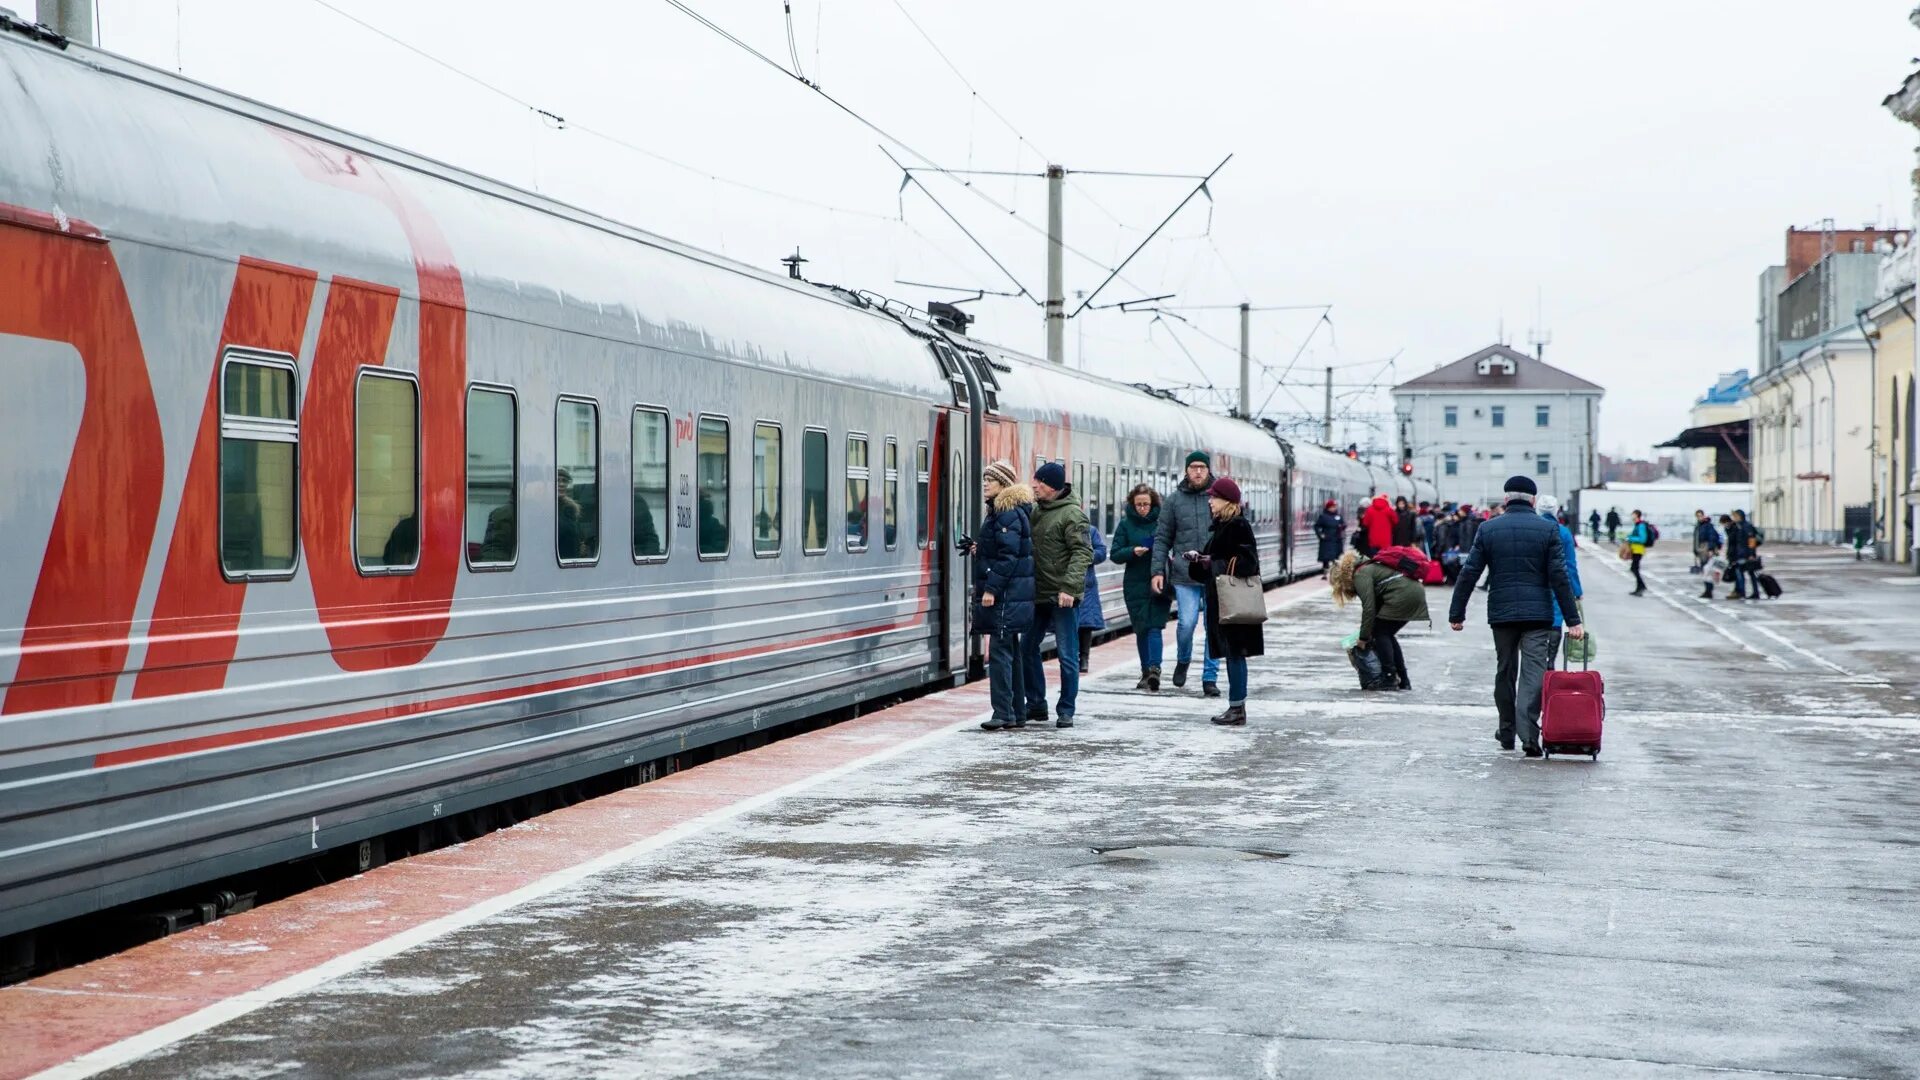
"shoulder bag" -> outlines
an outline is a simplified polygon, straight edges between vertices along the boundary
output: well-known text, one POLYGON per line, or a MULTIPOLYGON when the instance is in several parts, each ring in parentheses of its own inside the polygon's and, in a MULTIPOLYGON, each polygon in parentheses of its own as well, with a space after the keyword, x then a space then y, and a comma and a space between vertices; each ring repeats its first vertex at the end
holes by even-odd
POLYGON ((1258 576, 1239 577, 1236 573, 1238 559, 1230 559, 1226 575, 1216 577, 1216 593, 1220 609, 1217 621, 1223 626, 1258 625, 1268 621, 1263 584, 1258 576))

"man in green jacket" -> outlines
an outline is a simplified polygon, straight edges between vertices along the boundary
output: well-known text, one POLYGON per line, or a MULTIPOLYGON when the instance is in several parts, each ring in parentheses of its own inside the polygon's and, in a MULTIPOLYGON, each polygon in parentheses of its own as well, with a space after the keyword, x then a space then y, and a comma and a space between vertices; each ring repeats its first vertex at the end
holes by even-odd
POLYGON ((1063 465, 1051 461, 1037 468, 1031 485, 1037 498, 1031 521, 1036 584, 1035 620, 1023 646, 1023 662, 1029 720, 1045 722, 1046 687, 1041 655, 1042 638, 1051 630, 1055 638, 1060 670, 1061 691, 1056 708, 1056 727, 1072 728, 1081 662, 1078 652, 1078 604, 1083 601, 1086 575, 1093 562, 1088 519, 1068 483, 1063 465))

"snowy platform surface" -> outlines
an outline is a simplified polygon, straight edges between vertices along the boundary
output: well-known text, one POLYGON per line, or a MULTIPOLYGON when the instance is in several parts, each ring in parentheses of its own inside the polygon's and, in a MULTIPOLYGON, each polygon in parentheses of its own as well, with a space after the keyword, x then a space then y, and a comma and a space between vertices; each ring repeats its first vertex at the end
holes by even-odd
POLYGON ((1103 645, 1074 730, 989 734, 952 720, 905 751, 772 799, 570 883, 166 1045, 103 1074, 116 1077, 1432 1077, 1920 1076, 1920 712, 1913 651, 1920 640, 1920 589, 1894 569, 1815 550, 1772 557, 1789 597, 1763 605, 1698 604, 1679 549, 1649 559, 1656 594, 1632 599, 1617 561, 1584 548, 1588 607, 1610 693, 1608 741, 1600 760, 1529 761, 1494 746, 1490 641, 1479 594, 1465 634, 1446 631, 1444 591, 1431 592, 1437 626, 1405 631, 1416 692, 1361 695, 1337 643, 1358 614, 1334 609, 1316 585, 1279 594, 1245 729, 1212 728, 1196 675, 1185 691, 1136 694, 1130 640, 1103 645))

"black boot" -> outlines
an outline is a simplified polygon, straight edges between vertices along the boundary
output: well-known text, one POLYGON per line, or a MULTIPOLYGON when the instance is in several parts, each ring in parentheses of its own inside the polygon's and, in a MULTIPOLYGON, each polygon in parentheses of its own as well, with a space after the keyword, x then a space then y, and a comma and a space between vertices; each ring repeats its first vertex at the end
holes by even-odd
POLYGON ((1150 692, 1158 692, 1160 688, 1161 669, 1158 665, 1148 668, 1147 679, 1147 687, 1150 692))
POLYGON ((999 731, 1011 726, 1011 723, 1003 722, 999 717, 994 717, 979 725, 983 730, 991 732, 999 731))
POLYGON ((1175 666, 1172 678, 1172 683, 1175 688, 1185 687, 1189 665, 1189 661, 1178 661, 1175 666))
POLYGON ((1217 683, 1213 681, 1204 681, 1202 685, 1203 695, 1209 698, 1216 698, 1221 696, 1221 692, 1217 683))
POLYGON ((1244 706, 1238 705, 1233 705, 1220 715, 1211 718, 1210 722, 1217 725, 1226 726, 1244 726, 1247 722, 1246 712, 1244 706))
POLYGON ((1140 690, 1146 690, 1150 688, 1150 678, 1149 669, 1142 667, 1140 678, 1133 689, 1140 690))

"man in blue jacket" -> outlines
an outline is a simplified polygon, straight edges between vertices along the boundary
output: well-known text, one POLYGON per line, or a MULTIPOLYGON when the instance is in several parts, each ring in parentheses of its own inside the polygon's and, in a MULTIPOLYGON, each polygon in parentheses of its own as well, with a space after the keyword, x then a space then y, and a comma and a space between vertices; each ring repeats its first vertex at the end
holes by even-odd
POLYGON ((1505 482, 1505 511, 1480 526, 1454 588, 1448 619, 1453 631, 1463 631, 1467 605, 1484 570, 1490 573, 1488 620, 1493 633, 1497 657, 1495 700, 1500 717, 1496 737, 1502 749, 1514 749, 1516 733, 1527 757, 1541 757, 1538 722, 1541 713, 1543 682, 1556 647, 1555 604, 1563 614, 1569 636, 1578 639, 1585 636, 1561 544, 1560 528, 1536 513, 1537 486, 1531 478, 1519 474, 1505 482))
MULTIPOLYGON (((1563 561, 1566 567, 1571 588, 1577 603, 1584 598, 1584 592, 1579 569, 1576 543, 1569 527, 1560 523, 1558 518, 1559 504, 1556 498, 1550 495, 1542 495, 1536 500, 1541 517, 1557 528, 1560 538, 1563 561)), ((1556 632, 1549 655, 1549 668, 1558 657, 1559 632, 1564 625, 1564 615, 1557 601, 1554 605, 1553 626, 1556 632)))

